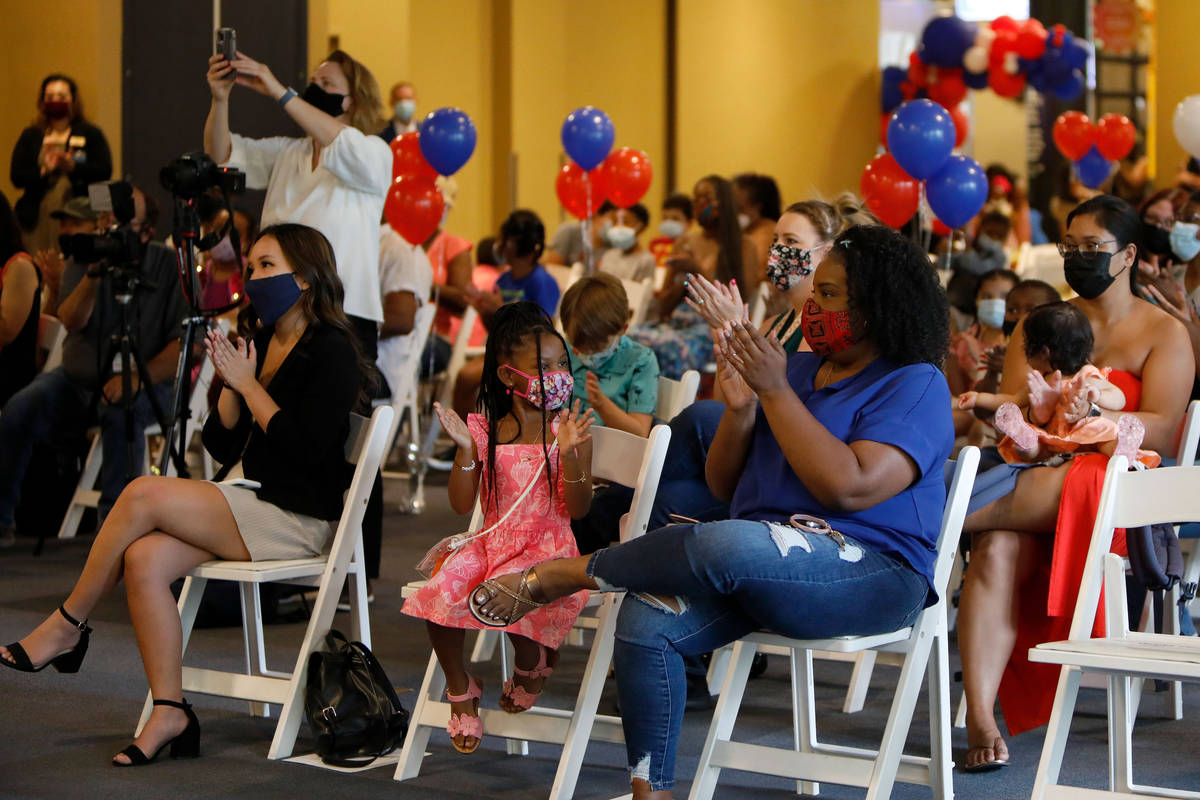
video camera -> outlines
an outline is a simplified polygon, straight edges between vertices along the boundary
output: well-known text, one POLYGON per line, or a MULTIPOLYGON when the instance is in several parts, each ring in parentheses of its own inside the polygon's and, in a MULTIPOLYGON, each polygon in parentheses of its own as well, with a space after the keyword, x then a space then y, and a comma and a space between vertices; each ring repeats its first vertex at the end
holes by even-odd
POLYGON ((177 197, 186 198, 194 198, 211 188, 218 188, 225 195, 242 193, 246 190, 245 173, 235 168, 227 167, 218 167, 208 155, 202 152, 185 153, 160 171, 160 181, 163 187, 177 197))
POLYGON ((97 212, 111 212, 117 223, 112 229, 98 234, 78 234, 60 237, 60 246, 65 256, 72 257, 77 263, 92 264, 103 261, 112 266, 126 266, 135 265, 140 261, 144 246, 139 236, 129 225, 135 215, 132 185, 125 181, 110 181, 90 184, 88 190, 90 206, 97 212))

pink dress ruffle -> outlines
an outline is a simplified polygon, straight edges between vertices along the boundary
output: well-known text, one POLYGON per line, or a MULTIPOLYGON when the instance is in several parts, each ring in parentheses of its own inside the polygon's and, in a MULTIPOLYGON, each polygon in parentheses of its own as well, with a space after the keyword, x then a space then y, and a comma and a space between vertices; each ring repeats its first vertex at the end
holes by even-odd
MULTIPOLYGON (((558 457, 552 459, 554 490, 552 495, 544 466, 532 491, 499 529, 465 544, 446 560, 436 575, 404 603, 401 612, 448 627, 466 629, 488 628, 473 617, 468 606, 469 593, 483 580, 510 574, 551 559, 577 557, 579 553, 570 525, 558 457)), ((485 509, 484 529, 496 524, 544 463, 542 445, 513 444, 496 446, 496 495, 489 496, 489 478, 486 468, 481 476, 480 497, 485 509)), ((557 650, 586 603, 588 592, 581 591, 531 611, 504 631, 527 638, 557 650)), ((487 422, 480 414, 468 415, 467 424, 484 468, 487 450, 487 422)))

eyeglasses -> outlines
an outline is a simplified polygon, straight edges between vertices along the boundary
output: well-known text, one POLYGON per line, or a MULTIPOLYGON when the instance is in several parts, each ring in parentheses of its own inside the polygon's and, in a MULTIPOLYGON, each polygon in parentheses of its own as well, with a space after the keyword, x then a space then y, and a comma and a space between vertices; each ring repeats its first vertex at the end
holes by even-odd
POLYGON ((1057 243, 1057 249, 1061 256, 1066 257, 1081 253, 1087 256, 1093 256, 1102 252, 1102 246, 1108 244, 1116 244, 1118 240, 1105 240, 1101 241, 1088 241, 1078 245, 1071 243, 1057 243))

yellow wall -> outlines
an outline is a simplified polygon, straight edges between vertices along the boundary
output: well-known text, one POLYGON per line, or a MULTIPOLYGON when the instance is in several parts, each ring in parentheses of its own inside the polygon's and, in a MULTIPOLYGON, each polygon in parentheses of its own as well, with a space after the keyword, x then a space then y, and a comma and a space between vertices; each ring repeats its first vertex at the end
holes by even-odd
POLYGON ((1188 157, 1175 139, 1172 122, 1175 106, 1186 97, 1200 92, 1200 84, 1196 80, 1194 61, 1194 32, 1200 25, 1200 4, 1192 0, 1158 0, 1157 6, 1156 55, 1158 60, 1156 71, 1154 152, 1156 185, 1169 185, 1174 174, 1184 165, 1188 157))
POLYGON ((12 204, 19 195, 8 179, 12 149, 22 130, 29 125, 36 113, 35 104, 41 80, 51 72, 63 72, 76 79, 87 117, 104 131, 113 154, 115 176, 120 176, 121 132, 121 0, 95 0, 73 4, 67 17, 48 13, 44 5, 23 0, 0 0, 0 52, 4 53, 4 78, 0 83, 0 153, 3 157, 3 191, 12 204))
POLYGON ((1028 178, 1027 142, 1028 138, 1025 107, 1023 103, 1002 97, 991 91, 975 91, 970 94, 974 112, 971 124, 972 157, 984 166, 997 162, 1003 164, 1021 178, 1028 178))
POLYGON ((679 3, 678 182, 686 192, 697 179, 713 172, 727 176, 747 170, 769 173, 778 181, 785 204, 817 195, 829 197, 843 190, 857 190, 862 168, 875 153, 879 123, 879 88, 877 58, 879 15, 878 0, 741 0, 735 5, 722 0, 687 0, 679 3))

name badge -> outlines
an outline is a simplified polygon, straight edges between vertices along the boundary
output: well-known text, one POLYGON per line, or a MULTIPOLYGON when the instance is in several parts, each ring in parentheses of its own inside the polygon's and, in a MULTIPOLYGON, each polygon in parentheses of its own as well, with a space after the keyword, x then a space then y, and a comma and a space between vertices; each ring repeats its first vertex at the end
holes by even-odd
POLYGON ((86 145, 86 137, 79 135, 74 135, 69 137, 68 142, 68 147, 76 149, 83 149, 86 145))

